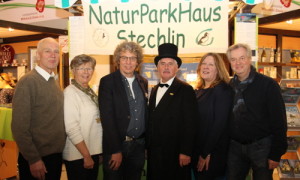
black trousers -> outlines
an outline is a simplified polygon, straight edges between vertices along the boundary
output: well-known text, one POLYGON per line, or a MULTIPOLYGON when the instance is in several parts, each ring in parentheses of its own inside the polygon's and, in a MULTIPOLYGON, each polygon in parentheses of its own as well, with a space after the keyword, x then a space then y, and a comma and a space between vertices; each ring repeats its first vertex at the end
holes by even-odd
POLYGON ((94 162, 94 166, 93 169, 85 169, 83 166, 84 163, 82 159, 71 161, 64 161, 66 168, 68 180, 97 180, 99 165, 99 155, 93 155, 92 158, 94 162))
MULTIPOLYGON (((45 175, 45 179, 48 180, 60 180, 61 175, 62 161, 62 154, 60 153, 54 153, 56 154, 51 154, 47 156, 42 157, 42 161, 44 162, 47 172, 45 175)), ((19 174, 20 180, 36 180, 31 174, 29 164, 27 160, 26 161, 20 152, 19 155, 18 159, 19 169, 19 174)))
POLYGON ((111 158, 111 154, 103 154, 103 162, 104 180, 140 180, 141 178, 144 165, 145 161, 145 140, 143 139, 139 139, 127 142, 123 142, 122 156, 123 156, 122 162, 118 170, 114 170, 110 169, 109 164, 109 162, 111 158))

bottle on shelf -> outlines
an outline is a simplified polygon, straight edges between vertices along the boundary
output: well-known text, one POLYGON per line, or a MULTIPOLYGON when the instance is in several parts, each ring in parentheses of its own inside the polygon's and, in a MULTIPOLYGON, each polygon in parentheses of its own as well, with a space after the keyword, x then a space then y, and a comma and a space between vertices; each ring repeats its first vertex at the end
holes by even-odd
POLYGON ((273 48, 271 46, 270 57, 270 61, 268 62, 274 63, 275 61, 275 53, 273 48))
POLYGON ((296 51, 295 51, 291 49, 290 50, 291 62, 294 63, 296 62, 296 57, 295 59, 296 55, 296 51))
POLYGON ((281 63, 281 54, 280 47, 278 47, 276 54, 276 61, 277 63, 281 63))
POLYGON ((266 62, 266 53, 265 48, 264 46, 262 51, 261 58, 261 62, 266 62))

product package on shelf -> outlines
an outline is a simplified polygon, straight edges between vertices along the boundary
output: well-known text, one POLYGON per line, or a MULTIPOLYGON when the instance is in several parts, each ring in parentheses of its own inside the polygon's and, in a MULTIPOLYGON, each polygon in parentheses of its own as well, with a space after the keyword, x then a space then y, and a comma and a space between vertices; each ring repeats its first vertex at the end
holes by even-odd
POLYGON ((299 112, 300 104, 300 90, 299 86, 300 84, 300 80, 284 79, 280 82, 282 96, 285 104, 287 119, 287 123, 289 128, 300 128, 300 110, 299 112))
POLYGON ((298 177, 299 179, 300 175, 300 161, 298 160, 288 159, 290 160, 288 160, 291 167, 292 167, 293 175, 294 177, 298 177))
POLYGON ((287 136, 288 148, 287 150, 289 151, 293 151, 296 152, 300 143, 300 137, 294 136, 289 136, 288 138, 287 136))
POLYGON ((300 114, 298 109, 297 106, 286 106, 286 110, 287 120, 288 127, 300 127, 300 114))
POLYGON ((294 177, 293 170, 290 164, 288 159, 281 159, 279 163, 278 172, 280 177, 283 178, 292 178, 294 177))

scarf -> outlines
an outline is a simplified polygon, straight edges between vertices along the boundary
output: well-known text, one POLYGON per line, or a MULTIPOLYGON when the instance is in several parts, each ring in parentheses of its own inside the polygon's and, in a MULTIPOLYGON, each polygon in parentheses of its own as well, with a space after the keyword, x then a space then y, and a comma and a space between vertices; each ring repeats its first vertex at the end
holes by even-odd
POLYGON ((95 104, 98 108, 99 107, 98 102, 98 98, 94 91, 89 87, 88 88, 84 88, 79 84, 74 80, 76 79, 72 79, 71 82, 72 84, 87 95, 88 95, 95 104))
POLYGON ((246 107, 243 95, 243 93, 248 86, 250 84, 253 82, 256 72, 256 70, 252 65, 251 68, 249 75, 247 79, 241 82, 239 80, 237 75, 234 75, 234 76, 230 83, 231 86, 235 92, 233 108, 233 112, 235 119, 236 120, 240 120, 243 113, 247 112, 247 107, 246 107))

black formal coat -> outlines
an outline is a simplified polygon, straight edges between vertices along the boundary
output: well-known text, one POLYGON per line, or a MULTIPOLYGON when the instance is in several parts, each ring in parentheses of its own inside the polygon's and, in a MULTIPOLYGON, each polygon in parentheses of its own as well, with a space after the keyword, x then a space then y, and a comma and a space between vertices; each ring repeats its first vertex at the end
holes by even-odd
MULTIPOLYGON (((108 154, 113 154, 118 152, 122 152, 122 143, 124 142, 130 120, 130 115, 129 104, 125 88, 122 81, 122 76, 119 70, 103 77, 100 81, 99 92, 99 102, 100 116, 103 129, 103 153, 108 154)), ((138 74, 134 77, 136 77, 141 88, 144 94, 145 106, 145 122, 147 117, 148 112, 147 105, 148 100, 147 97, 147 92, 148 84, 147 80, 138 74)))
POLYGON ((148 151, 148 170, 147 174, 149 180, 181 180, 190 179, 191 173, 190 166, 186 166, 182 168, 179 165, 179 154, 183 154, 191 156, 192 154, 195 132, 195 127, 197 108, 195 92, 191 86, 186 83, 179 80, 176 77, 173 82, 164 95, 157 106, 155 108, 156 97, 158 86, 156 85, 152 90, 149 102, 149 121, 146 133, 146 139, 148 151))
POLYGON ((223 82, 219 83, 219 84, 212 88, 197 90, 196 93, 198 108, 197 130, 196 132, 197 136, 195 146, 196 144, 195 153, 193 158, 194 164, 195 171, 196 169, 199 156, 206 158, 210 153, 210 160, 209 167, 208 171, 204 170, 195 174, 199 175, 199 179, 213 179, 219 176, 224 176, 226 168, 227 156, 229 141, 229 134, 228 129, 229 123, 229 119, 232 108, 233 92, 230 86, 223 82))

